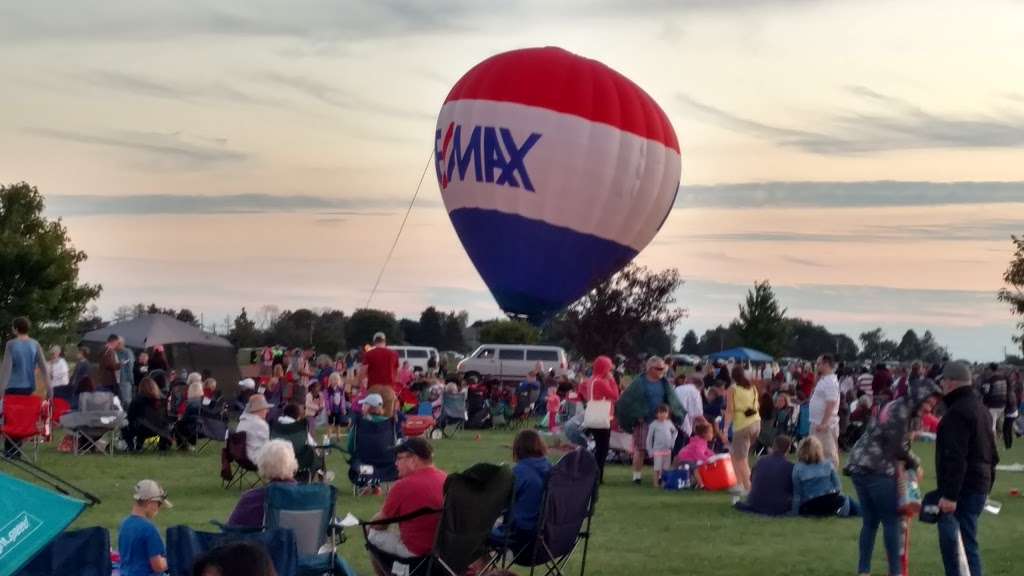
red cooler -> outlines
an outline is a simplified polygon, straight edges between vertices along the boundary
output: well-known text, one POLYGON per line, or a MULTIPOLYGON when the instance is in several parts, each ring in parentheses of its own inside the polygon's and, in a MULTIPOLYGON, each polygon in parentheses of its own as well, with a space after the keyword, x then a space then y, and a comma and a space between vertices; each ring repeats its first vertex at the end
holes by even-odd
POLYGON ((705 490, 712 491, 722 491, 727 490, 735 486, 737 482, 730 454, 717 454, 698 467, 698 471, 700 475, 705 490))

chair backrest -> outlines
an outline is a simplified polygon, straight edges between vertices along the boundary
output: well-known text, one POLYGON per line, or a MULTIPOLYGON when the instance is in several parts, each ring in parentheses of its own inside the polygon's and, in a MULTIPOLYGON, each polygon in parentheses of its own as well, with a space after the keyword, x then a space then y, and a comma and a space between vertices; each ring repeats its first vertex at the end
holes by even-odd
POLYGON ((314 451, 308 442, 309 431, 305 420, 300 420, 287 424, 283 424, 276 422, 270 427, 270 435, 271 439, 280 439, 288 441, 292 445, 300 470, 308 470, 315 465, 316 456, 314 451))
POLYGON ((434 546, 434 554, 441 559, 456 573, 463 573, 469 565, 484 554, 489 534, 496 521, 511 504, 515 477, 508 466, 479 463, 462 472, 449 475, 445 483, 444 505, 434 546))
POLYGON ((249 464, 246 448, 246 432, 232 432, 228 434, 226 442, 226 449, 231 459, 236 462, 240 463, 244 462, 249 464))
POLYGON ((79 411, 84 412, 111 412, 116 410, 113 400, 114 396, 111 392, 105 391, 95 391, 93 392, 84 392, 79 395, 79 411))
POLYGON ((552 468, 548 478, 539 526, 539 536, 546 544, 553 558, 561 557, 572 552, 585 521, 592 513, 595 501, 598 476, 597 462, 591 453, 582 449, 576 449, 562 457, 552 468))
POLYGON ((110 576, 112 569, 110 554, 110 536, 107 528, 94 527, 63 532, 52 541, 15 575, 20 576, 49 576, 57 574, 74 574, 84 576, 110 576))
POLYGON ((367 464, 377 467, 393 466, 395 464, 396 424, 394 420, 372 421, 367 418, 359 417, 357 421, 355 433, 356 437, 354 458, 363 464, 367 464))
POLYGON ((264 523, 267 530, 283 528, 292 530, 295 535, 297 549, 300 557, 316 556, 319 549, 327 539, 329 525, 334 513, 336 490, 333 486, 325 484, 295 484, 271 483, 266 489, 264 523))
POLYGON ((297 572, 298 556, 294 535, 291 530, 280 529, 261 532, 225 532, 221 533, 197 532, 187 526, 175 526, 167 529, 166 534, 167 557, 170 576, 191 576, 193 564, 197 557, 215 547, 242 540, 258 543, 266 550, 271 558, 278 576, 295 576, 297 572))
POLYGON ((9 436, 18 439, 32 437, 40 432, 40 421, 42 417, 42 405, 43 401, 41 397, 34 395, 23 396, 19 395, 6 395, 3 399, 3 432, 9 436))
POLYGON ((442 400, 443 412, 447 418, 464 419, 466 412, 466 397, 464 393, 449 394, 445 393, 442 400))
POLYGON ((200 416, 200 423, 204 436, 215 441, 226 441, 230 431, 228 424, 219 418, 207 416, 200 416))

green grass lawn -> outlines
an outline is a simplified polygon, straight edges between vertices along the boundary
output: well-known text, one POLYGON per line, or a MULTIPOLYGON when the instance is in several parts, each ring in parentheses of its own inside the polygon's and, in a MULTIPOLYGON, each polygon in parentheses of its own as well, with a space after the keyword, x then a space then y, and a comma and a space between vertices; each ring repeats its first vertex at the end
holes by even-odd
MULTIPOLYGON (((733 511, 727 494, 662 492, 649 486, 649 470, 642 486, 632 485, 626 467, 610 464, 597 509, 587 565, 588 574, 610 576, 683 573, 744 575, 767 574, 808 575, 855 574, 859 520, 762 519, 733 511)), ((162 512, 156 521, 161 528, 184 523, 201 530, 212 530, 210 519, 225 520, 240 492, 222 490, 219 478, 219 449, 209 449, 200 456, 179 453, 108 457, 93 455, 76 457, 55 452, 51 446, 42 450, 39 464, 101 497, 103 503, 84 512, 75 527, 99 525, 110 529, 115 543, 118 523, 129 512, 131 486, 141 478, 155 478, 163 484, 175 506, 162 512)), ((1007 495, 1012 488, 1024 489, 1024 474, 1001 473, 992 497, 1004 503, 1000 516, 983 515, 980 530, 986 575, 1020 574, 1024 555, 1024 499, 1007 495)), ((479 461, 510 462, 511 432, 488 431, 480 433, 464 432, 454 439, 435 442, 438 466, 455 472, 479 461)), ((913 528, 911 569, 915 575, 941 575, 935 527, 916 523, 913 528)), ((337 473, 340 496, 337 509, 340 516, 349 511, 363 518, 373 515, 383 500, 379 497, 353 498, 342 455, 333 455, 328 465, 337 473)), ((361 574, 371 574, 358 530, 338 549, 361 574)), ((932 447, 921 443, 915 448, 928 468, 923 488, 931 490, 932 447)), ((880 534, 875 553, 874 574, 885 574, 880 534)), ((1024 462, 1024 448, 1001 454, 1004 462, 1024 462)), ((1 470, 10 474, 10 467, 0 466, 1 470)), ((578 574, 578 556, 573 565, 578 574)))

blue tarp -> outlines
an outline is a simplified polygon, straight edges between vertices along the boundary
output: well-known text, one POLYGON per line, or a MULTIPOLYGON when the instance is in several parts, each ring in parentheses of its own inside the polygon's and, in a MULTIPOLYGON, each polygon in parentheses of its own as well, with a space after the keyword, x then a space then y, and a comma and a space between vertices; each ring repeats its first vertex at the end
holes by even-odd
POLYGON ((709 358, 713 360, 724 360, 733 359, 739 361, 759 363, 773 362, 773 357, 760 351, 749 348, 741 347, 737 347, 709 355, 709 358))
POLYGON ((61 533, 69 524, 75 520, 85 507, 85 502, 69 498, 48 490, 43 489, 8 475, 0 473, 0 557, 0 576, 7 576, 14 573, 61 533))

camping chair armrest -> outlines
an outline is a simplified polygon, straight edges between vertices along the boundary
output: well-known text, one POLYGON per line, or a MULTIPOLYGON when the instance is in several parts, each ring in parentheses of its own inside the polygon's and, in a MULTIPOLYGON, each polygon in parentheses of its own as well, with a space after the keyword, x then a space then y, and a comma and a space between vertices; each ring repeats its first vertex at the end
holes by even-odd
POLYGON ((408 521, 430 514, 440 514, 442 510, 434 508, 424 507, 406 514, 393 517, 367 521, 361 521, 360 525, 365 527, 376 526, 385 526, 408 521))
POLYGON ((251 533, 258 533, 264 530, 261 528, 233 525, 224 523, 217 520, 210 520, 211 524, 220 529, 222 533, 242 534, 251 533))

